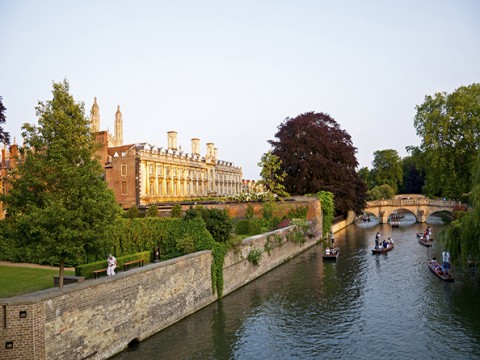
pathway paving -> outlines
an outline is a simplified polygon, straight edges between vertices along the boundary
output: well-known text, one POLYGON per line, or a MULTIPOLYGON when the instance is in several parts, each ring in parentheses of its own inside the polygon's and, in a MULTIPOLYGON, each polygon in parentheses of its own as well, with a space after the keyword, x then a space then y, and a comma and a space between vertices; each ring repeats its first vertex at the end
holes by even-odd
MULTIPOLYGON (((60 269, 58 267, 47 265, 43 265, 27 263, 16 263, 5 261, 0 261, 0 266, 6 266, 19 267, 36 268, 51 269, 56 270, 60 269)), ((65 267, 64 270, 71 271, 76 270, 72 267, 65 267)))

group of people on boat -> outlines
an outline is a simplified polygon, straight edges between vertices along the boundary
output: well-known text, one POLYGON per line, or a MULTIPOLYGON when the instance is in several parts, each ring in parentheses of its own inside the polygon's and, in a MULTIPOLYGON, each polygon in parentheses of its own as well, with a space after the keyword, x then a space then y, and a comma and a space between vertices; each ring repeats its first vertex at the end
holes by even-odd
POLYGON ((442 253, 442 264, 439 263, 434 256, 431 262, 431 263, 433 267, 434 271, 440 275, 449 276, 450 268, 451 268, 450 263, 450 257, 451 259, 450 253, 446 250, 445 249, 442 253))
POLYGON ((362 221, 364 222, 368 222, 371 221, 370 216, 369 214, 364 214, 362 217, 362 221))
POLYGON ((381 233, 377 232, 375 238, 375 249, 386 248, 390 245, 391 246, 393 246, 394 243, 392 238, 388 236, 388 240, 384 240, 380 242, 380 234, 381 233))
POLYGON ((337 252, 337 248, 331 247, 326 247, 325 250, 325 254, 328 255, 335 255, 337 252))
POLYGON ((429 225, 428 225, 427 229, 423 233, 417 233, 418 238, 419 238, 426 241, 433 241, 433 236, 432 231, 429 225))

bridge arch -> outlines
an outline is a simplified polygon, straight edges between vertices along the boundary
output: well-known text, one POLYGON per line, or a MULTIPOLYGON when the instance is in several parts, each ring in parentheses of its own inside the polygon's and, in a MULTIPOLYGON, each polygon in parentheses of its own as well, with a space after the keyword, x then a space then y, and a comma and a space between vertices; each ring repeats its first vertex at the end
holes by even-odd
POLYGON ((437 212, 448 212, 453 214, 455 208, 456 208, 462 204, 456 201, 436 200, 421 198, 410 199, 405 199, 378 200, 367 202, 367 206, 364 210, 365 212, 370 213, 377 217, 380 223, 387 223, 390 215, 395 211, 401 210, 410 212, 415 216, 416 222, 425 223, 429 216, 437 212))

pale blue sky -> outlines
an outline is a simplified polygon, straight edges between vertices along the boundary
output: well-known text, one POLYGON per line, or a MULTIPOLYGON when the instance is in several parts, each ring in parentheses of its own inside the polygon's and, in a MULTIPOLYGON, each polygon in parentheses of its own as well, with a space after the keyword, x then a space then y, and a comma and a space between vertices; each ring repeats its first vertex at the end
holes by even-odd
POLYGON ((116 108, 119 104, 123 114, 125 143, 144 142, 166 147, 168 130, 178 131, 178 142, 186 152, 191 152, 190 138, 200 137, 202 154, 206 152, 206 142, 215 142, 220 159, 231 161, 243 168, 244 178, 257 180, 259 173, 258 163, 282 120, 310 111, 329 113, 352 137, 360 166, 371 166, 374 151, 392 148, 405 157, 405 146, 419 144, 413 125, 415 106, 422 103, 425 95, 441 91, 451 92, 460 86, 480 82, 480 2, 475 0, 327 1, 294 0, 290 1, 141 1, 43 1, 0 0, 0 94, 6 107, 7 123, 5 127, 21 144, 20 131, 22 123, 36 122, 35 107, 38 101, 51 99, 52 82, 68 79, 74 99, 85 102, 87 116, 96 95, 100 109, 102 129, 113 129, 116 108))

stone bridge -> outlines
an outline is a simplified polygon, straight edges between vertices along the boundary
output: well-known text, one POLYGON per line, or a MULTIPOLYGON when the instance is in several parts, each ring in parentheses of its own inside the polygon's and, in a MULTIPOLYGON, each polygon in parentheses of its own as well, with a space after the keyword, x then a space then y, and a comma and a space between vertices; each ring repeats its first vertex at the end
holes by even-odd
POLYGON ((364 209, 364 213, 371 214, 378 218, 380 223, 387 223, 390 215, 396 211, 407 211, 414 214, 417 222, 426 223, 429 216, 437 212, 448 212, 452 214, 456 208, 465 206, 456 201, 434 200, 423 198, 418 198, 416 199, 397 199, 385 200, 367 201, 367 207, 364 209))

